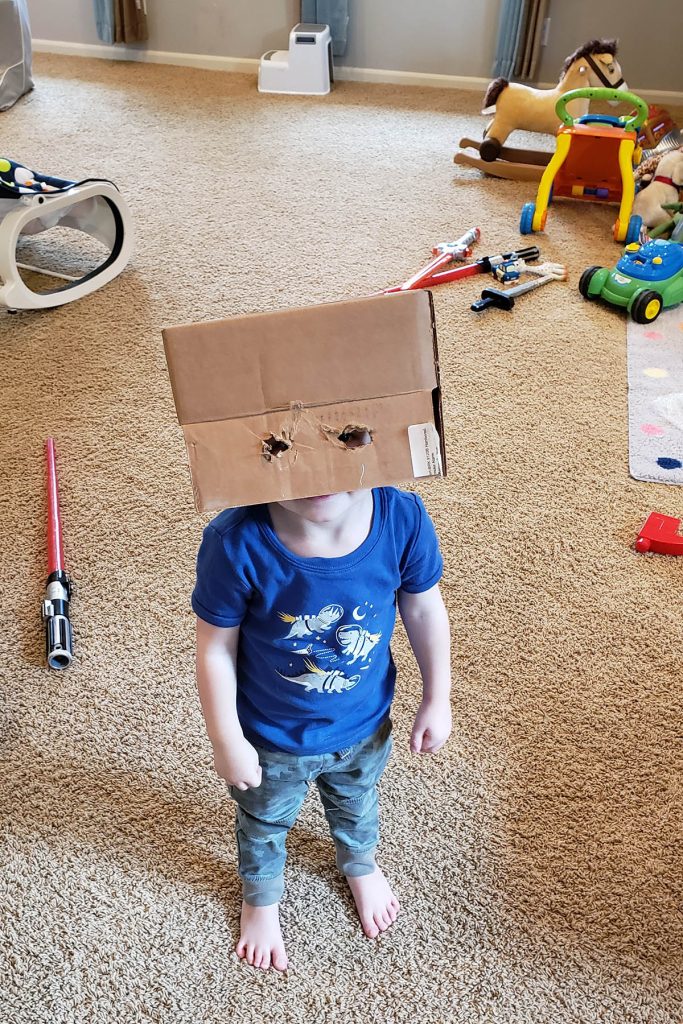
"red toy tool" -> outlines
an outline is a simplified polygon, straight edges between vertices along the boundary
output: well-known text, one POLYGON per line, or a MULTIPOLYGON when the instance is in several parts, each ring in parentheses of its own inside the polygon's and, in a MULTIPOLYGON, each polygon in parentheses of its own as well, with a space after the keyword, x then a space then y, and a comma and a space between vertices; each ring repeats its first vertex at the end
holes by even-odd
POLYGON ((55 461, 54 439, 48 438, 46 442, 46 452, 48 515, 47 532, 48 574, 45 595, 42 605, 42 616, 45 626, 47 666, 54 669, 63 669, 69 666, 73 659, 73 644, 72 631, 69 615, 69 603, 71 595, 71 581, 64 567, 64 561, 58 488, 55 461))
POLYGON ((637 537, 635 544, 636 550, 640 552, 650 551, 663 554, 676 555, 683 555, 683 536, 678 532, 682 521, 675 517, 669 516, 656 512, 651 512, 637 537))

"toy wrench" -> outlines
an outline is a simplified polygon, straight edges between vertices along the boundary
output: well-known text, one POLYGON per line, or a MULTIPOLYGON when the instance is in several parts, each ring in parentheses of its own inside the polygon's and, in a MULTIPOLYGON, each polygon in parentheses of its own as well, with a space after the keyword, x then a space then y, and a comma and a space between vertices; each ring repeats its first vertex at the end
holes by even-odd
POLYGON ((494 306, 508 311, 513 308, 517 297, 551 282, 566 278, 566 268, 562 268, 564 272, 562 276, 556 273, 549 273, 504 291, 492 288, 482 290, 481 298, 473 303, 470 308, 477 313, 494 306))

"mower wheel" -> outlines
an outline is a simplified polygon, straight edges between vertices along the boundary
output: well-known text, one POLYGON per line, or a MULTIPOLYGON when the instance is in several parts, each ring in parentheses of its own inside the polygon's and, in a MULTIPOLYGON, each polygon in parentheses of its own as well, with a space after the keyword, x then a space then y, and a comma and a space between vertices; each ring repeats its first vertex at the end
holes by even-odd
POLYGON ((663 307, 662 298, 660 294, 653 290, 646 290, 639 294, 633 304, 631 311, 631 316, 634 322, 641 324, 649 324, 655 321, 659 315, 663 307))

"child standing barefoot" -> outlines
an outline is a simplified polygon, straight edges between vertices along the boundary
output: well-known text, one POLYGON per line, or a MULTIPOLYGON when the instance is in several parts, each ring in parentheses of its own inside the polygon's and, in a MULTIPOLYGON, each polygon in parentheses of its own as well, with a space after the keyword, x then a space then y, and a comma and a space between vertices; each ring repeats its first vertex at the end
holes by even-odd
POLYGON ((197 580, 191 603, 197 616, 197 682, 217 772, 226 781, 237 806, 236 827, 243 902, 237 953, 255 968, 285 970, 287 963, 277 909, 284 890, 285 841, 313 781, 318 788, 336 850, 337 865, 348 881, 365 934, 372 938, 391 926, 399 911, 398 901, 374 858, 379 836, 377 786, 392 749, 390 713, 396 672, 389 646, 397 604, 423 679, 423 697, 411 733, 411 751, 431 754, 444 745, 451 731, 449 622, 438 586, 443 564, 433 526, 418 495, 391 488, 375 488, 224 511, 206 528, 198 556, 197 580))

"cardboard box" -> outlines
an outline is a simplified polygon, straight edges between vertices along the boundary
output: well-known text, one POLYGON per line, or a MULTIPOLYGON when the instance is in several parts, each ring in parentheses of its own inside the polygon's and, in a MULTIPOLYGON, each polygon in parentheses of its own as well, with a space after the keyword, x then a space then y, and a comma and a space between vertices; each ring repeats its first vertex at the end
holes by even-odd
POLYGON ((418 290, 274 312, 248 315, 164 329, 163 338, 177 414, 185 436, 197 510, 205 511, 398 483, 421 476, 445 474, 445 464, 437 346, 431 294, 418 290))

